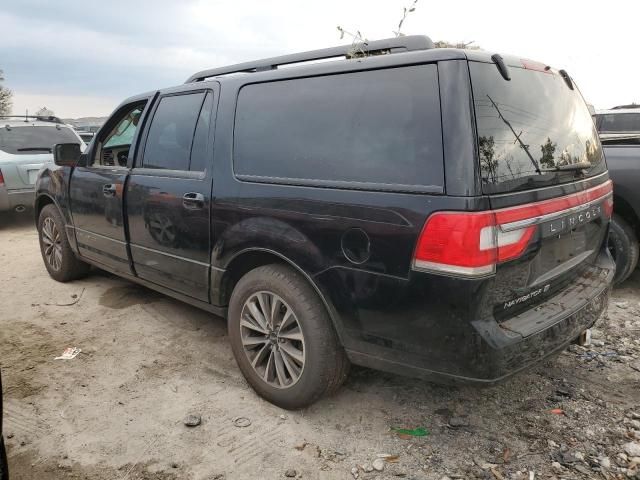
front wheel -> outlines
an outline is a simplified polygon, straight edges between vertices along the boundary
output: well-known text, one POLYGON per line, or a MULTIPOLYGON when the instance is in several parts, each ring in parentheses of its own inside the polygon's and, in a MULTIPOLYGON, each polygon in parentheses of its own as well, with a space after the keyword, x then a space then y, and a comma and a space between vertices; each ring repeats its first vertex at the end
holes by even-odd
POLYGON ((638 243, 638 239, 634 230, 622 217, 614 214, 611 222, 608 246, 610 252, 616 264, 616 271, 614 279, 614 284, 620 284, 629 277, 636 267, 638 263, 639 254, 640 247, 638 243))
POLYGON ((257 393, 272 403, 286 409, 299 409, 312 404, 322 396, 337 389, 347 376, 349 364, 326 309, 320 298, 303 277, 293 270, 281 265, 268 265, 254 269, 241 278, 233 291, 229 307, 229 335, 234 355, 244 376, 257 393))
POLYGON ((46 268, 50 276, 54 279, 60 282, 66 282, 80 278, 86 275, 89 270, 90 266, 77 258, 70 246, 64 227, 64 223, 56 205, 50 204, 44 207, 40 213, 38 223, 38 228, 40 247, 43 260, 46 268))

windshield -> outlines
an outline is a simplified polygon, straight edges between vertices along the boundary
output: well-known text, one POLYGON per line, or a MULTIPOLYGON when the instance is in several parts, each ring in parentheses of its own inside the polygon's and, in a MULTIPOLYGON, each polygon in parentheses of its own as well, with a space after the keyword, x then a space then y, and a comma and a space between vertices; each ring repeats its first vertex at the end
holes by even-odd
POLYGON ((596 120, 599 132, 604 133, 621 133, 636 132, 640 133, 640 113, 613 113, 609 114, 596 114, 596 120))
POLYGON ((22 155, 43 154, 51 153, 54 145, 60 143, 75 143, 80 144, 80 141, 70 128, 62 126, 38 126, 29 125, 25 126, 13 126, 0 128, 0 150, 12 154, 22 155))
POLYGON ((483 189, 484 193, 498 193, 535 188, 574 181, 577 175, 591 176, 605 171, 601 146, 589 111, 577 89, 571 90, 560 75, 553 73, 510 67, 511 81, 504 80, 494 64, 469 62, 476 116, 483 189))

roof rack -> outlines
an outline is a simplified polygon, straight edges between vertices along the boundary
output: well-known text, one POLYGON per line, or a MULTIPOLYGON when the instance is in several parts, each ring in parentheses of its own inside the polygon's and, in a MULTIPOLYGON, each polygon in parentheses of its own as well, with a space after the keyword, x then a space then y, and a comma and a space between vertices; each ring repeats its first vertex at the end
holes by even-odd
POLYGON ((354 48, 357 53, 376 55, 428 49, 434 48, 434 44, 429 37, 420 35, 404 36, 372 41, 366 43, 345 45, 269 58, 255 61, 246 62, 228 66, 204 70, 196 73, 189 77, 185 83, 189 83, 203 81, 208 78, 236 73, 252 73, 277 69, 280 66, 326 59, 342 57, 346 59, 359 56, 354 54, 354 48))
POLYGON ((23 115, 0 115, 0 119, 20 119, 24 120, 24 122, 28 123, 30 118, 36 121, 49 122, 60 124, 64 123, 60 118, 53 116, 45 116, 23 115))

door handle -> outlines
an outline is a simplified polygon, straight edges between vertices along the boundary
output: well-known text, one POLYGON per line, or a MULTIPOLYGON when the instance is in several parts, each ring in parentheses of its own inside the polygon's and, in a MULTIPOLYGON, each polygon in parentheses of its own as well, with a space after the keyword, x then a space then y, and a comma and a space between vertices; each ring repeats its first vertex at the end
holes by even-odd
POLYGON ((103 195, 106 197, 114 197, 116 194, 116 186, 113 184, 107 184, 103 185, 103 195))
POLYGON ((204 203, 205 199, 203 194, 199 193, 191 192, 183 194, 183 207, 189 209, 201 209, 204 207, 204 203))

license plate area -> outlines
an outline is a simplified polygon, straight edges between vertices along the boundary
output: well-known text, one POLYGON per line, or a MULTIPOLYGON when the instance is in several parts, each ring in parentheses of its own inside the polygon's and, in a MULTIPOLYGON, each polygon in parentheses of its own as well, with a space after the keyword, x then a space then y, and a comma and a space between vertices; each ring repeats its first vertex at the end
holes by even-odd
POLYGON ((607 219, 602 202, 600 202, 544 222, 539 225, 540 237, 539 249, 536 255, 531 259, 528 285, 533 286, 569 273, 580 263, 595 258, 602 245, 606 231, 607 219))

